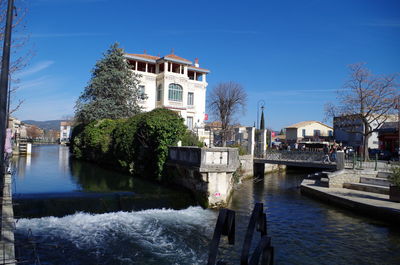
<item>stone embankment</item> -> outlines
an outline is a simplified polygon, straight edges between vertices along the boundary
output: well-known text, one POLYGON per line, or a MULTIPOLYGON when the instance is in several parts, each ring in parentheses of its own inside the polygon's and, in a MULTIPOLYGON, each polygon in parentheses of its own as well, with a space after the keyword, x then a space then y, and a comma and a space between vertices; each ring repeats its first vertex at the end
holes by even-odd
POLYGON ((170 147, 169 150, 167 164, 167 176, 168 181, 184 187, 191 191, 194 195, 197 201, 204 207, 215 207, 224 206, 229 200, 235 184, 238 180, 239 157, 237 148, 210 148, 188 147, 170 147))
MULTIPOLYGON (((211 207, 211 208, 224 206, 228 203, 235 186, 240 183, 242 179, 253 177, 253 173, 254 163, 252 155, 238 156, 238 148, 226 148, 222 147, 214 148, 182 147, 170 147, 168 156, 167 169, 168 180, 173 183, 186 188, 192 192, 199 203, 204 207, 211 207)), ((264 173, 267 173, 280 170, 285 169, 285 166, 279 165, 265 164, 264 173)))
POLYGON ((12 201, 11 182, 11 174, 5 174, 4 181, 4 185, 2 193, 1 202, 1 208, 2 212, 1 221, 1 229, 0 252, 0 264, 16 264, 14 246, 14 235, 15 225, 14 218, 12 201))
MULTIPOLYGON (((249 178, 254 176, 254 159, 253 155, 244 155, 239 157, 241 174, 244 178, 249 178)), ((264 174, 278 171, 285 170, 286 166, 285 165, 269 164, 265 164, 264 170, 264 174)))
POLYGON ((301 192, 312 197, 326 201, 330 203, 335 204, 352 211, 387 221, 400 223, 400 203, 393 202, 389 200, 389 188, 390 184, 388 180, 389 173, 380 171, 368 170, 344 169, 336 172, 323 172, 312 176, 312 179, 305 179, 301 185, 301 192))

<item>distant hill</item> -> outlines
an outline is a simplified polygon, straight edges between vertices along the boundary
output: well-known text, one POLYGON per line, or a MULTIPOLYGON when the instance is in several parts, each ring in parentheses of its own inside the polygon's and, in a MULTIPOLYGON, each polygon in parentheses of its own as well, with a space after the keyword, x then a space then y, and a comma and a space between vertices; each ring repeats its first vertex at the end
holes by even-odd
POLYGON ((21 121, 24 122, 26 124, 34 125, 42 129, 47 130, 60 130, 60 122, 64 120, 52 120, 44 121, 26 120, 21 121))

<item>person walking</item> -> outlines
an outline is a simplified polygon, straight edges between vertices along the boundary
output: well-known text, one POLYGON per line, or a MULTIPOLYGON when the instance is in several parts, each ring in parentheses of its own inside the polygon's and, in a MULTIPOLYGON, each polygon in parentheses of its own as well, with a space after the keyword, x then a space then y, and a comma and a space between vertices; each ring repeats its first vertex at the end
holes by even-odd
POLYGON ((324 153, 324 158, 323 163, 331 163, 329 155, 329 149, 327 145, 324 145, 323 149, 324 153))

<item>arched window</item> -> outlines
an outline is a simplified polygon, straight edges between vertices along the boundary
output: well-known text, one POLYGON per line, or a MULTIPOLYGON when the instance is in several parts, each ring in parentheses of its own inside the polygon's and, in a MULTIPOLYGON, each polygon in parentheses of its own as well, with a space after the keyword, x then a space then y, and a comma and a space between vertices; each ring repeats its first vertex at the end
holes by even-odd
POLYGON ((173 83, 169 85, 169 92, 168 97, 170 101, 178 101, 182 102, 183 89, 181 85, 173 83))

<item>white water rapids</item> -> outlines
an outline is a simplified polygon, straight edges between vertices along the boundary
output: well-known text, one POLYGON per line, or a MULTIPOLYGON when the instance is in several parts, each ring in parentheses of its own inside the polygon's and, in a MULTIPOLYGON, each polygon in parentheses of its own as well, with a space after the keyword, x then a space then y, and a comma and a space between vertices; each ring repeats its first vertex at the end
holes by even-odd
MULTIPOLYGON (((54 217, 47 217, 32 219, 18 219, 17 224, 16 237, 25 240, 31 232, 37 242, 38 256, 43 260, 51 260, 55 263, 48 264, 205 264, 208 254, 208 247, 216 221, 217 213, 210 210, 205 210, 199 207, 190 207, 184 210, 154 209, 132 212, 119 212, 99 214, 78 213, 60 218, 54 217)), ((32 257, 23 257, 27 259, 32 257)))

